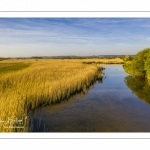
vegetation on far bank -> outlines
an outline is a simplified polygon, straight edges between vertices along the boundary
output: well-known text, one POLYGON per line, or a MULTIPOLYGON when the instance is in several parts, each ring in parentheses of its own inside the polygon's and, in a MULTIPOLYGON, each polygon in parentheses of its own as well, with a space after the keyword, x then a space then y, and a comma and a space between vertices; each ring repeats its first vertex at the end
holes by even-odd
POLYGON ((147 48, 137 53, 136 55, 132 60, 128 61, 124 64, 124 68, 127 73, 137 76, 141 76, 146 77, 149 81, 150 79, 150 48, 147 48))

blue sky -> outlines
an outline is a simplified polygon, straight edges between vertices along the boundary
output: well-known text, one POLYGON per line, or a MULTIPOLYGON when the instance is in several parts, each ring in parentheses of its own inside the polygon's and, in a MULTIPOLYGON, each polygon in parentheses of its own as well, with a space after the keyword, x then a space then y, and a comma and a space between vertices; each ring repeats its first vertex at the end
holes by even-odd
POLYGON ((150 18, 0 18, 0 57, 19 57, 42 56, 50 56, 73 55, 81 56, 98 55, 114 55, 131 54, 135 54, 139 51, 145 48, 150 47, 150 18))

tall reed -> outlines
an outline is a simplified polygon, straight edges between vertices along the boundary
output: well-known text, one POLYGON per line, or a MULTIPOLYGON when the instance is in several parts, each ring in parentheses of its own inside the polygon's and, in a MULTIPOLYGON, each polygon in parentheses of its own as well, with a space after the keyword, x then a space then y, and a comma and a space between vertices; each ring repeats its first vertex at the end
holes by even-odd
MULTIPOLYGON (((24 62, 32 64, 29 67, 22 70, 12 72, 12 71, 1 75, 0 82, 0 132, 25 132, 29 130, 27 126, 28 122, 28 114, 29 110, 31 110, 41 106, 51 104, 68 98, 77 92, 83 91, 84 92, 96 79, 101 77, 101 73, 97 73, 102 69, 99 65, 93 64, 84 64, 80 62, 76 61, 68 60, 41 60, 37 61, 33 60, 27 60, 24 62)), ((16 62, 23 62, 23 60, 16 60, 16 62)), ((11 61, 8 62, 11 63, 11 61)))

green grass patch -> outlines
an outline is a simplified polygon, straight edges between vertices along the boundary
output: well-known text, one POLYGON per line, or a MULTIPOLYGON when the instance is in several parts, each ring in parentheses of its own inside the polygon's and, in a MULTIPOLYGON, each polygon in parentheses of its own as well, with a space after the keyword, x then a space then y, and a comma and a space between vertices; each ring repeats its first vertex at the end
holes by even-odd
POLYGON ((11 72, 12 71, 17 71, 28 67, 32 64, 20 63, 0 63, 0 74, 3 73, 11 72))

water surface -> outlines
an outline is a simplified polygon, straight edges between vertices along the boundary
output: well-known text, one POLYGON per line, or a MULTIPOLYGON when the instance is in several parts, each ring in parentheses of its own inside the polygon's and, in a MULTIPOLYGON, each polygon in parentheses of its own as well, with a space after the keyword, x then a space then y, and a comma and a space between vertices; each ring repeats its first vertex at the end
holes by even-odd
MULTIPOLYGON (((146 84, 144 79, 139 79, 138 82, 134 82, 135 78, 133 78, 124 72, 122 65, 102 65, 105 67, 104 74, 105 74, 102 82, 98 81, 88 90, 86 94, 79 94, 75 96, 70 99, 54 105, 38 108, 29 114, 30 120, 29 127, 29 131, 34 132, 150 132, 150 106, 148 102, 143 97, 139 97, 139 90, 141 94, 140 88, 144 90, 143 86, 146 84), (137 86, 137 83, 142 83, 142 86, 137 86)), ((150 92, 146 92, 145 97, 150 96, 150 92)))

